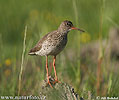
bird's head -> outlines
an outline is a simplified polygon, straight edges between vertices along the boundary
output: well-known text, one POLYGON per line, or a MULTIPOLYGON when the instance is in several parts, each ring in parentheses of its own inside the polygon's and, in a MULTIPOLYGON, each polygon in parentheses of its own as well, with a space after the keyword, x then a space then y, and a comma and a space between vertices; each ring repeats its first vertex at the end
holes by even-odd
POLYGON ((84 32, 84 31, 78 28, 74 27, 74 26, 71 21, 66 20, 62 22, 59 27, 58 30, 64 32, 69 32, 71 30, 78 30, 82 32, 84 32))

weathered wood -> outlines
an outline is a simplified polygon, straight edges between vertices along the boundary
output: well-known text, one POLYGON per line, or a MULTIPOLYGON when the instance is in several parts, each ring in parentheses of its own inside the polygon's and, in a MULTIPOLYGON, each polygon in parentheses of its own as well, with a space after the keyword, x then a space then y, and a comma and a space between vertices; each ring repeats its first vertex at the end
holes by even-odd
POLYGON ((47 80, 44 80, 42 84, 42 87, 40 89, 40 93, 41 97, 42 95, 46 97, 47 98, 43 100, 83 100, 85 99, 80 99, 78 94, 74 92, 74 88, 68 84, 66 83, 64 83, 60 82, 62 83, 57 83, 53 84, 54 80, 51 76, 50 78, 50 82, 52 83, 53 88, 52 88, 48 85, 47 84, 47 80))

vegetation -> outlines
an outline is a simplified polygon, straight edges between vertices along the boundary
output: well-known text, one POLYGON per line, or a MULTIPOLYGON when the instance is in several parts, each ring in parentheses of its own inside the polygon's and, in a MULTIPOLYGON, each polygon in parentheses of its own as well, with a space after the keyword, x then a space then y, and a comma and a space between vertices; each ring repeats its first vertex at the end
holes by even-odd
MULTIPOLYGON (((73 86, 78 94, 84 98, 88 98, 89 90, 94 98, 98 95, 101 96, 119 96, 119 73, 118 75, 119 66, 112 64, 109 66, 110 62, 115 62, 115 59, 106 60, 104 59, 102 43, 103 39, 108 39, 108 32, 111 27, 119 27, 119 16, 118 12, 119 6, 119 0, 92 0, 88 1, 84 0, 28 0, 0 0, 0 53, 1 51, 0 58, 0 95, 7 95, 14 96, 18 95, 19 79, 19 74, 22 73, 21 78, 20 95, 38 95, 38 89, 41 84, 42 80, 45 79, 46 74, 45 67, 45 57, 31 56, 28 55, 29 50, 37 43, 39 39, 47 33, 51 31, 56 29, 62 21, 66 20, 71 20, 75 26, 87 31, 83 34, 79 34, 81 33, 76 31, 71 31, 68 36, 68 43, 64 51, 60 53, 57 57, 57 63, 56 68, 60 81, 65 82, 73 86), (91 42, 95 42, 93 41, 98 40, 100 41, 100 48, 98 56, 97 63, 95 64, 90 63, 87 59, 91 59, 89 58, 83 60, 87 61, 84 68, 81 60, 82 56, 80 56, 80 50, 82 46, 91 42), (25 26, 27 26, 26 37, 25 41, 24 42, 25 31, 25 26), (20 72, 21 66, 23 67, 22 72, 20 72), (24 52, 24 45, 26 46, 24 52), (23 42, 25 43, 23 46, 23 42)), ((52 65, 52 57, 49 57, 49 67, 53 66, 52 65)), ((52 69, 52 76, 54 75, 52 69)))

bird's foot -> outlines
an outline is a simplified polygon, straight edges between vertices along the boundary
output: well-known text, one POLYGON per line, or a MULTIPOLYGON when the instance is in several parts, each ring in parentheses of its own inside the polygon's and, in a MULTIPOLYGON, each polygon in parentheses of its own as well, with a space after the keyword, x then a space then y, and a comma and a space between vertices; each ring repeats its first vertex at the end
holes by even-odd
POLYGON ((53 84, 60 83, 62 82, 58 81, 58 79, 57 78, 53 83, 53 84))
POLYGON ((53 88, 53 87, 50 82, 49 80, 47 84, 48 85, 52 88, 53 88))

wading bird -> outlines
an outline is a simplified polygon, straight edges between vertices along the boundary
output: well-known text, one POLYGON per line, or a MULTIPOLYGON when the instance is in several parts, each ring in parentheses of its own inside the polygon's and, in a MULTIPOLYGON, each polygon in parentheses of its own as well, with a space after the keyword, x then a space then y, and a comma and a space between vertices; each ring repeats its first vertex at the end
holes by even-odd
POLYGON ((59 82, 57 76, 55 67, 56 57, 59 53, 63 50, 67 43, 67 36, 69 31, 74 30, 78 30, 82 32, 84 32, 84 31, 78 28, 74 27, 71 21, 66 20, 64 21, 60 24, 60 25, 57 30, 50 32, 47 34, 42 38, 40 40, 36 45, 35 47, 30 50, 29 55, 35 55, 46 56, 46 65, 47 77, 48 83, 50 86, 51 88, 52 86, 49 80, 48 64, 48 56, 50 55, 54 57, 53 60, 53 64, 55 75, 55 82, 59 82))

